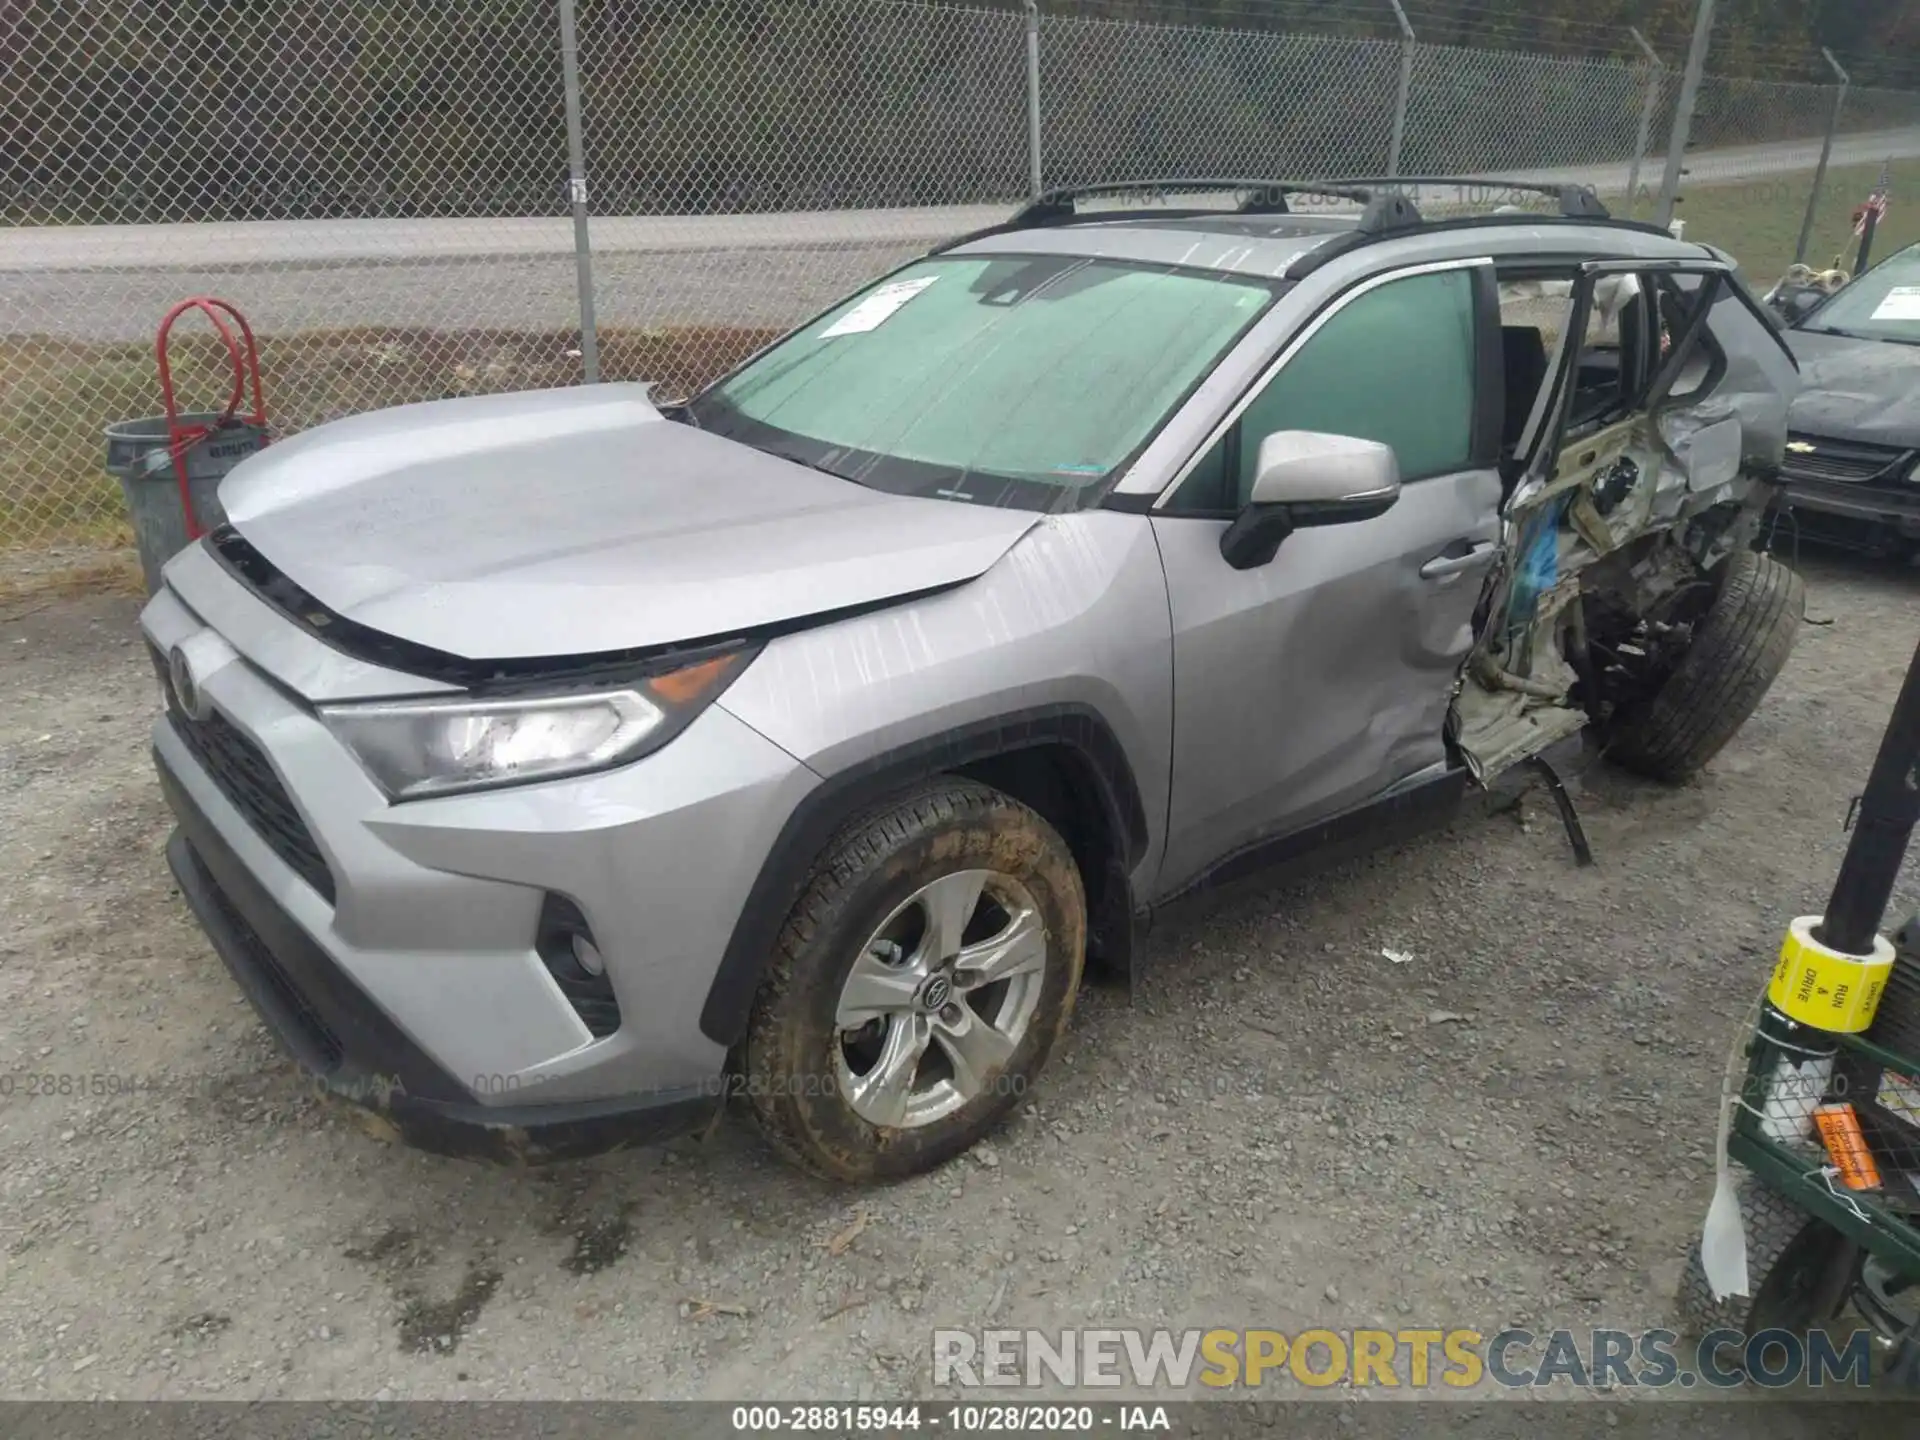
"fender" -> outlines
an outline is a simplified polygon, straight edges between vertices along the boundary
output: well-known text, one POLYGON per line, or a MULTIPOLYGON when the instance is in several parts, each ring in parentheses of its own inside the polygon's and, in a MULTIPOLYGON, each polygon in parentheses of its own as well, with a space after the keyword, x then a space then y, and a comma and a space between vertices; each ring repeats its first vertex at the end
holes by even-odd
POLYGON ((1146 813, 1126 754, 1104 719, 1089 705, 1059 704, 1018 711, 924 737, 834 773, 804 797, 782 827, 744 903, 701 1010, 700 1028, 707 1037, 730 1048, 743 1038, 753 1002, 781 928, 817 860, 834 833, 854 815, 910 783, 989 759, 1043 746, 1065 746, 1083 762, 1116 852, 1110 855, 1123 880, 1145 854, 1149 841, 1146 813))

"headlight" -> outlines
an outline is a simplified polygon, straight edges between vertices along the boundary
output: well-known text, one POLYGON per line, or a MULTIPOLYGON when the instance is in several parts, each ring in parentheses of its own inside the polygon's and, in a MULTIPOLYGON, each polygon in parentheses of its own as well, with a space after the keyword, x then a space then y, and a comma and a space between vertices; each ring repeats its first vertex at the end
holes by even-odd
POLYGON ((747 652, 733 651, 617 688, 523 697, 471 698, 322 706, 320 717, 392 799, 401 800, 574 775, 626 763, 666 743, 716 697, 747 662, 747 652))

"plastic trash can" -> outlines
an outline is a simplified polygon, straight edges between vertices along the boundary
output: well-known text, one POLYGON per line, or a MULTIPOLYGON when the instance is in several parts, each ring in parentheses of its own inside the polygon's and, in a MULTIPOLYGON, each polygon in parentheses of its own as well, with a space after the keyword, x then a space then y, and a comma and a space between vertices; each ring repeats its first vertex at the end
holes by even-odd
MULTIPOLYGON (((168 420, 163 416, 114 423, 106 427, 106 469, 119 480, 135 537, 148 594, 158 591, 164 564, 189 543, 188 529, 168 443, 168 420)), ((225 521, 217 496, 218 484, 239 462, 263 448, 267 440, 266 427, 235 418, 190 445, 185 456, 189 488, 196 517, 206 531, 225 521)), ((222 418, 218 413, 180 415, 182 426, 212 426, 222 418)))

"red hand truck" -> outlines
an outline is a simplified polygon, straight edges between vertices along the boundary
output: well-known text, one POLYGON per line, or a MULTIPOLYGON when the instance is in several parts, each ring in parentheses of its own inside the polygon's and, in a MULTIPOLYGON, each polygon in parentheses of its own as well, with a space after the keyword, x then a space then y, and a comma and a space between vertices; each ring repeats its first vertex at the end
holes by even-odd
POLYGON ((159 326, 155 346, 167 427, 168 450, 172 460, 189 540, 206 534, 193 505, 186 455, 194 445, 238 421, 255 427, 264 434, 268 424, 255 339, 249 323, 234 305, 216 297, 202 296, 185 299, 168 311, 159 326), (183 314, 196 310, 204 314, 225 346, 232 371, 232 385, 225 407, 211 423, 182 423, 172 376, 169 349, 172 327, 183 314), (252 411, 242 417, 239 409, 251 390, 252 411))

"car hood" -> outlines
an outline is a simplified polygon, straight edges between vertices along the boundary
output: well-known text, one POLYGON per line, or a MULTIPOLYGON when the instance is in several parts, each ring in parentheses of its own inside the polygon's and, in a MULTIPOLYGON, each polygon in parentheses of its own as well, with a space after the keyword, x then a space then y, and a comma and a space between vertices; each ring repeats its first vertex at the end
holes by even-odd
POLYGON ((334 613, 378 631, 470 660, 590 655, 715 637, 878 603, 972 579, 992 566, 1040 517, 1035 513, 882 493, 663 418, 640 385, 600 385, 433 402, 368 413, 305 431, 243 462, 220 486, 221 505, 238 533, 288 578, 334 613))
POLYGON ((1920 446, 1920 347, 1789 329, 1785 336, 1801 366, 1804 387, 1791 412, 1790 429, 1797 433, 1899 447, 1920 446))

